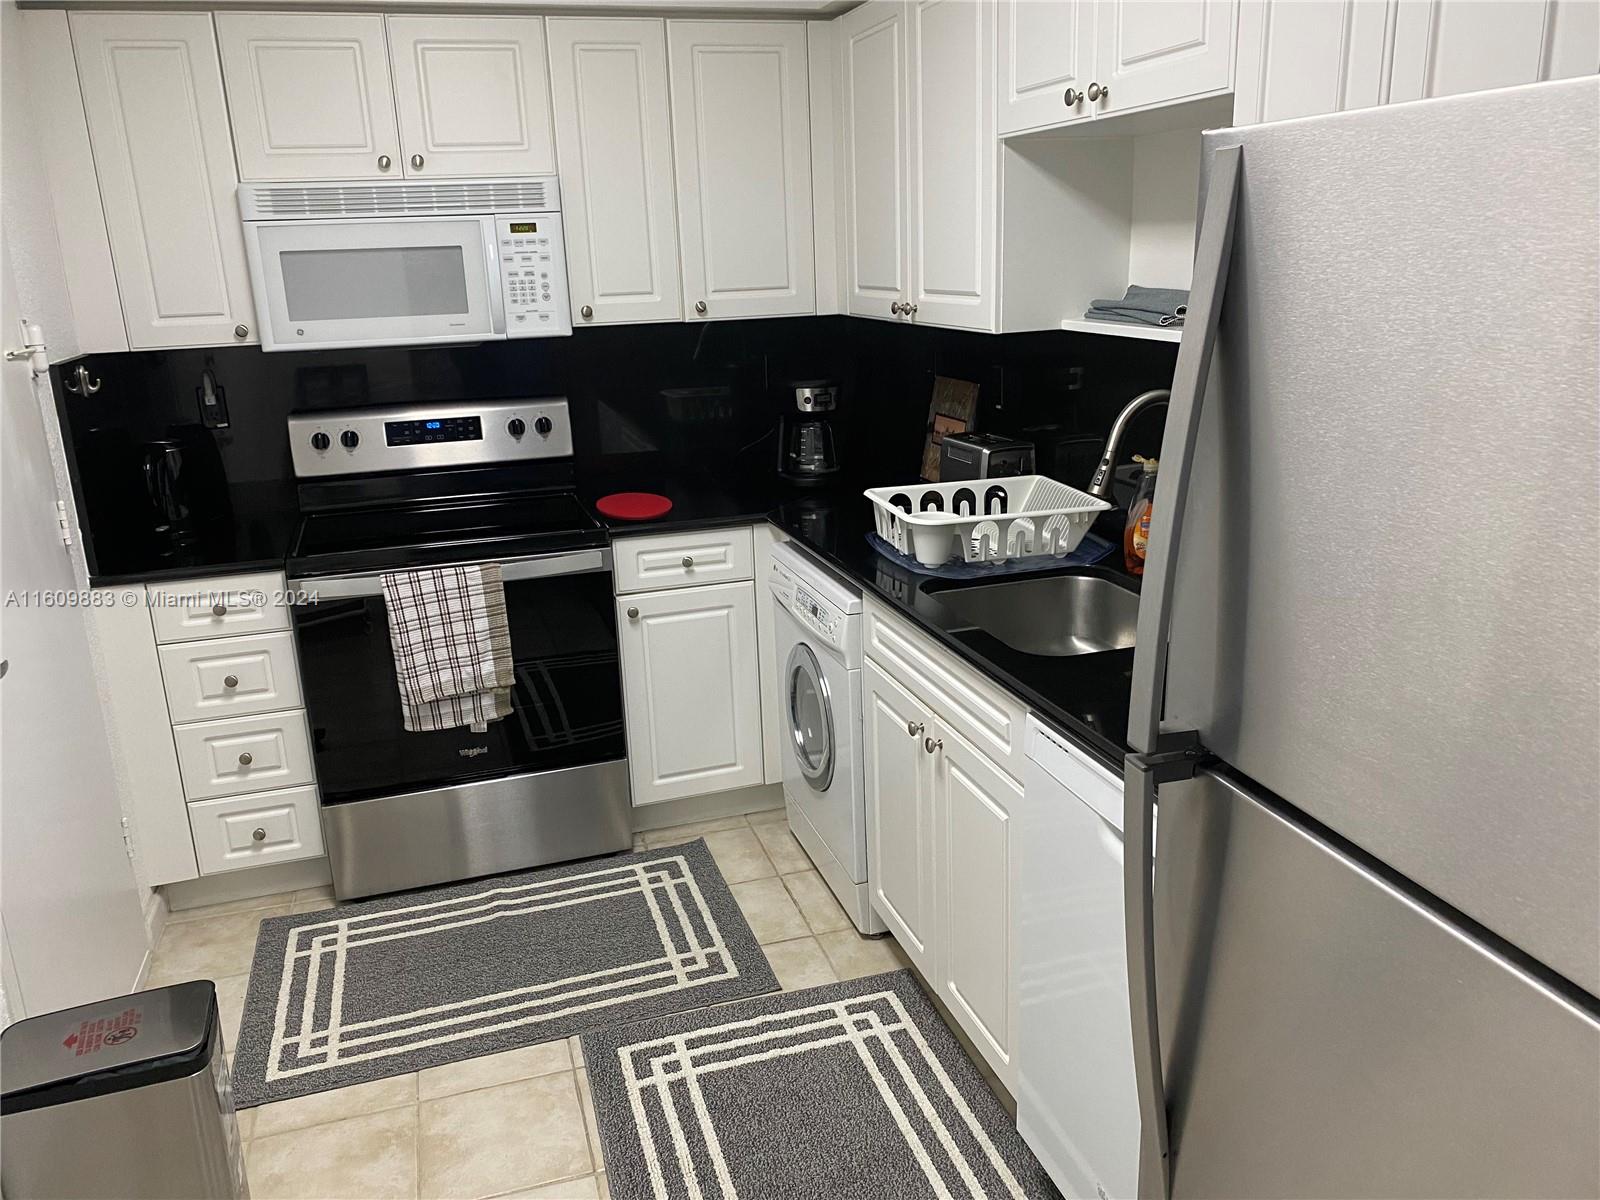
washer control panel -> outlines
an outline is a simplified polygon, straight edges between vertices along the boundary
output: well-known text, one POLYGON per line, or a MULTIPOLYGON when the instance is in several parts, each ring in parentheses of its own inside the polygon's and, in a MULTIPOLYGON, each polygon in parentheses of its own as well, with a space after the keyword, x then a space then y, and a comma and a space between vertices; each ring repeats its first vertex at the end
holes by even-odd
POLYGON ((809 640, 833 647, 850 659, 856 658, 859 648, 860 613, 845 611, 821 595, 783 561, 773 557, 769 585, 779 606, 788 611, 807 633, 809 640))

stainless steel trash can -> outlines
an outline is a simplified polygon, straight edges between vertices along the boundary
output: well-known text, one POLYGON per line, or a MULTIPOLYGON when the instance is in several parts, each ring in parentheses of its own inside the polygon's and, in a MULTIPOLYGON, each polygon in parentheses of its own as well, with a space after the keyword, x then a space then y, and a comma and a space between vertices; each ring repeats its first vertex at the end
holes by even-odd
POLYGON ((226 1069, 214 985, 208 981, 196 981, 119 997, 20 1021, 0 1032, 0 1189, 7 1200, 57 1200, 101 1198, 124 1200, 175 1200, 180 1197, 231 1200, 248 1196, 229 1075, 226 1069))

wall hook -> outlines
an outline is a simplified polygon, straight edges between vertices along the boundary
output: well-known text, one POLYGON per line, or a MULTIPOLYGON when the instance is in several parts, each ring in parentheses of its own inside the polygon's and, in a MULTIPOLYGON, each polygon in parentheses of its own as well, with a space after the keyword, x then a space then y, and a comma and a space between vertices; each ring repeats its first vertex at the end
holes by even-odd
POLYGON ((102 381, 98 379, 90 380, 87 368, 80 363, 64 383, 67 390, 77 394, 88 396, 97 393, 102 388, 102 381))

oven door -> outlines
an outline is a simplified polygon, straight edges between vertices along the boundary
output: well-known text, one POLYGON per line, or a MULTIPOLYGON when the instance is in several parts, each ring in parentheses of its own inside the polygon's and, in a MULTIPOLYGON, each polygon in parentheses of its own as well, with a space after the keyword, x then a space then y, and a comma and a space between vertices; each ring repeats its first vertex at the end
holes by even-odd
POLYGON ((512 714, 477 734, 467 728, 408 733, 403 726, 386 610, 378 574, 296 580, 291 589, 303 596, 293 610, 305 700, 313 739, 316 773, 324 806, 625 759, 621 687, 609 551, 592 549, 503 562, 502 567, 515 672, 512 714))
POLYGON ((247 249, 264 351, 394 344, 472 342, 504 336, 502 297, 492 221, 482 216, 245 222, 247 249))

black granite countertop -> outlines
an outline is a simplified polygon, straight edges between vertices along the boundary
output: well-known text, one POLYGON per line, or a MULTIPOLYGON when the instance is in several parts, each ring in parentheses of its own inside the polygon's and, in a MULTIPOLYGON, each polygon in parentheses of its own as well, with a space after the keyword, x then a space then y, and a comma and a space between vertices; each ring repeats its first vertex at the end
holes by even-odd
POLYGON ((245 572, 281 569, 300 518, 293 484, 249 483, 228 486, 225 494, 209 498, 205 517, 180 539, 164 542, 152 536, 139 521, 107 522, 105 513, 88 533, 90 581, 93 586, 126 586, 245 572))
POLYGON ((885 603, 1029 705, 1039 716, 1084 746, 1111 769, 1120 772, 1126 751, 1133 654, 1132 649, 1063 657, 1038 656, 1017 651, 957 618, 923 585, 943 582, 912 570, 876 551, 867 539, 874 526, 869 502, 858 491, 796 499, 782 504, 769 516, 772 523, 872 596, 885 603))

